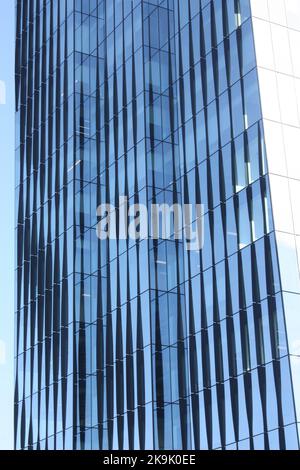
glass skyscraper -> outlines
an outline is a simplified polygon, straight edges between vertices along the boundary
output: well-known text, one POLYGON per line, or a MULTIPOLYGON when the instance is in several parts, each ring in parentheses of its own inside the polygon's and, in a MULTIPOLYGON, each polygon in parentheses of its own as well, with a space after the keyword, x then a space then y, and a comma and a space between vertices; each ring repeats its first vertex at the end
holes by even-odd
POLYGON ((16 258, 15 445, 17 449, 299 449, 300 395, 300 221, 298 206, 300 198, 300 1, 294 0, 16 0, 16 258), (202 204, 204 208, 204 249, 188 252, 185 239, 98 239, 96 233, 98 205, 109 202, 120 213, 119 196, 127 197, 130 204, 202 204))

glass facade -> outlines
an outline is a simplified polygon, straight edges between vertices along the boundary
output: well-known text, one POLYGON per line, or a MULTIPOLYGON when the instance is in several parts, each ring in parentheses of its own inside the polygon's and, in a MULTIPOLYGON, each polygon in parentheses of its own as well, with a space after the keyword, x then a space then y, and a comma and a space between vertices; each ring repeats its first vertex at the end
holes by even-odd
POLYGON ((300 5, 292 0, 17 0, 16 5, 16 215, 16 262, 15 447, 23 449, 298 449, 300 416, 299 349, 300 336, 299 311, 299 227, 296 206, 299 187, 300 77, 297 49, 300 39, 300 5), (120 214, 119 197, 126 196, 131 204, 204 204, 204 249, 189 252, 185 240, 170 239, 97 239, 97 206, 109 202, 120 214), (269 47, 273 55, 263 54, 263 46, 269 47))

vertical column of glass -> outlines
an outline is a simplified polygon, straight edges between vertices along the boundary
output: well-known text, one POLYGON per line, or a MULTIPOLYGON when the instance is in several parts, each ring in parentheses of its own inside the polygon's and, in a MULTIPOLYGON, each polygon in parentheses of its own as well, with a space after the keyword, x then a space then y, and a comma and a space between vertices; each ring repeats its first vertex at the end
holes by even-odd
POLYGON ((72 94, 73 78, 72 56, 73 48, 71 21, 72 5, 71 1, 60 3, 33 0, 29 2, 17 2, 16 83, 17 108, 16 115, 19 131, 16 136, 17 156, 17 200, 18 206, 17 253, 16 373, 15 412, 16 448, 38 449, 71 447, 72 407, 73 387, 71 377, 73 362, 69 360, 72 353, 69 331, 69 306, 72 310, 72 289, 73 257, 68 257, 68 246, 72 252, 73 240, 72 229, 66 230, 73 226, 72 199, 68 197, 72 183, 67 170, 73 162, 72 138, 73 132, 72 94))
POLYGON ((76 448, 149 448, 153 447, 152 418, 152 389, 148 373, 151 356, 149 314, 149 286, 147 270, 147 241, 139 243, 119 235, 125 229, 117 223, 117 239, 98 240, 96 236, 96 209, 102 203, 111 205, 112 211, 118 222, 120 212, 125 209, 119 205, 119 196, 127 197, 128 205, 146 200, 144 117, 141 2, 103 2, 86 11, 87 5, 81 5, 80 32, 87 35, 80 45, 90 51, 80 52, 79 81, 84 82, 85 75, 89 83, 89 92, 81 82, 78 91, 76 122, 78 133, 75 165, 78 173, 78 182, 75 196, 77 212, 76 270, 77 274, 76 286, 77 356, 76 414, 77 428, 76 448))
POLYGON ((74 176, 74 211, 75 217, 74 226, 75 234, 74 261, 75 265, 74 290, 74 346, 75 350, 74 359, 74 436, 73 447, 79 449, 92 449, 92 427, 97 424, 96 357, 95 348, 97 347, 96 338, 97 300, 97 242, 95 226, 96 222, 96 206, 92 206, 97 189, 98 161, 100 157, 97 153, 97 108, 100 104, 98 89, 102 63, 100 45, 103 39, 104 9, 103 2, 89 2, 80 0, 74 3, 74 37, 75 51, 74 55, 75 85, 74 105, 75 135, 74 160, 73 168, 74 176))
POLYGON ((181 203, 181 195, 179 139, 176 131, 178 126, 174 30, 174 1, 160 1, 156 2, 143 2, 145 85, 146 113, 148 209, 151 215, 151 205, 159 205, 161 215, 173 218, 170 235, 165 232, 168 222, 161 216, 160 221, 159 239, 149 239, 149 257, 151 290, 152 359, 154 414, 154 445, 156 449, 190 448, 190 432, 188 402, 186 323, 184 301, 184 293, 182 289, 184 256, 182 240, 177 240, 174 231, 175 227, 173 210, 174 206, 181 203))
POLYGON ((200 2, 175 2, 175 24, 178 85, 179 129, 183 202, 203 203, 205 207, 204 227, 205 233, 203 251, 185 253, 185 291, 187 311, 191 397, 192 446, 196 448, 269 448, 285 446, 282 416, 284 405, 281 384, 290 378, 283 359, 286 354, 286 343, 284 321, 280 302, 278 268, 269 192, 269 182, 266 176, 265 151, 261 114, 249 1, 217 1, 204 0, 200 2), (272 413, 272 407, 276 407, 277 414, 272 413))
POLYGON ((94 431, 94 447, 102 449, 140 449, 153 447, 152 414, 151 355, 149 299, 148 250, 147 240, 137 241, 122 235, 128 225, 127 208, 140 202, 146 204, 145 149, 145 119, 142 28, 142 2, 104 2, 104 15, 105 21, 100 49, 103 54, 103 61, 97 87, 97 193, 92 197, 93 211, 100 203, 111 204, 111 218, 116 220, 116 239, 111 238, 97 242, 96 327, 95 333, 96 349, 96 385, 98 406, 94 431), (120 205, 120 197, 126 198, 127 202, 120 205), (123 213, 123 225, 118 220, 123 213))
MULTIPOLYGON (((30 349, 27 345, 28 289, 24 290, 22 286, 23 278, 25 278, 25 255, 23 247, 25 235, 25 204, 27 200, 27 192, 29 184, 29 176, 31 172, 30 158, 27 166, 27 137, 25 121, 27 113, 26 106, 28 97, 26 85, 27 81, 27 63, 29 59, 27 54, 28 20, 28 9, 24 11, 20 1, 16 6, 17 19, 16 24, 16 150, 16 212, 17 216, 16 237, 16 279, 17 283, 16 296, 16 313, 15 317, 17 336, 15 366, 16 371, 15 392, 15 446, 19 448, 27 446, 27 439, 28 432, 24 425, 25 406, 26 398, 30 396, 30 376, 27 371, 27 387, 26 384, 26 359, 28 364, 30 360, 30 353, 25 352, 30 349), (23 418, 23 428, 21 429, 22 416, 23 418)), ((28 254, 26 260, 28 265, 28 254)))

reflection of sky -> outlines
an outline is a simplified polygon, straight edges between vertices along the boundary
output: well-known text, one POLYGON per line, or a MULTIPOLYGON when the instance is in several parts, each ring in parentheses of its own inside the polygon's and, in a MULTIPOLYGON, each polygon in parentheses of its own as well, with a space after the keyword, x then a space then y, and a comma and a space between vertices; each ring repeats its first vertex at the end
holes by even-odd
POLYGON ((13 74, 14 48, 14 0, 0 0, 0 134, 0 212, 1 216, 0 249, 0 450, 12 448, 13 444, 13 344, 14 302, 14 293, 13 289, 14 281, 13 269, 14 259, 13 253, 14 245, 14 107, 13 103, 14 97, 14 78, 13 74), (6 97, 6 104, 2 103, 6 97))

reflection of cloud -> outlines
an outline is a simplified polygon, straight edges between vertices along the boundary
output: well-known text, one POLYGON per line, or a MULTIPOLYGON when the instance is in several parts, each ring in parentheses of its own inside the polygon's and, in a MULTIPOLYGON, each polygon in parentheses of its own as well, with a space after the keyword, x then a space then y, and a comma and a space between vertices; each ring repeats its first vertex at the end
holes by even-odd
POLYGON ((4 342, 2 341, 0 341, 0 365, 5 365, 6 363, 6 346, 4 342))
POLYGON ((5 82, 1 80, 0 81, 0 105, 2 105, 6 104, 6 89, 5 82))

